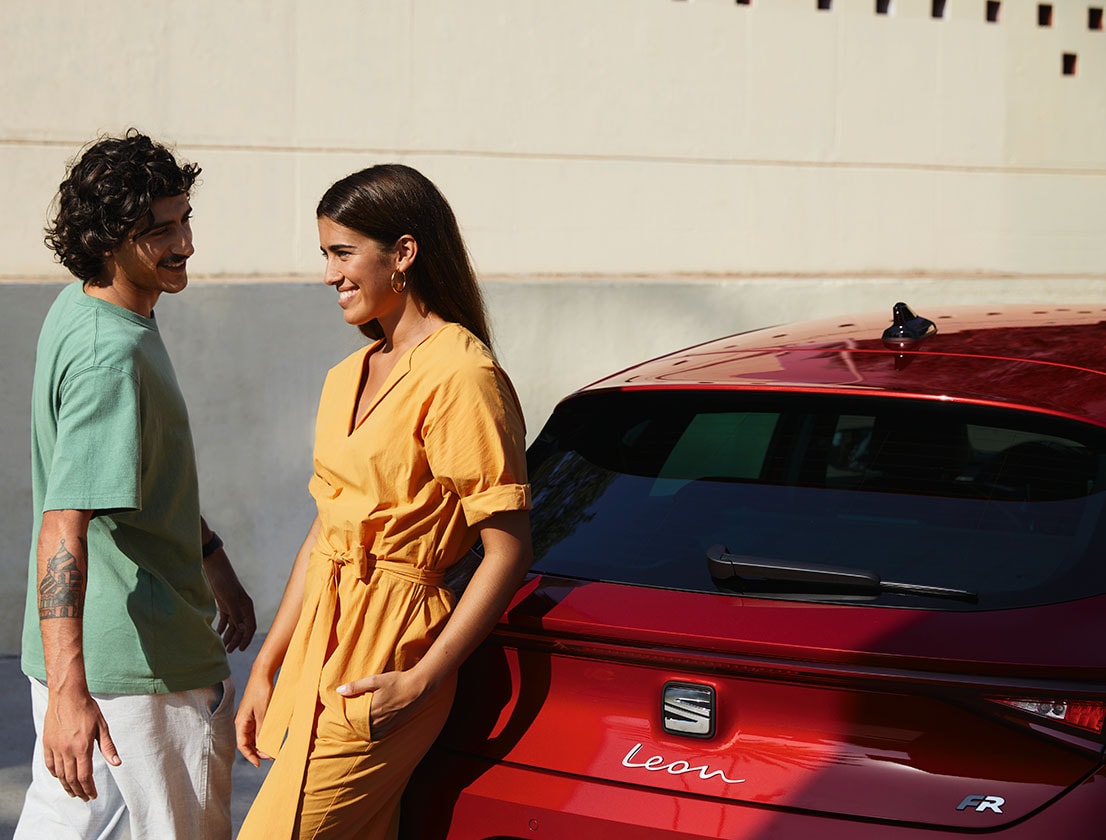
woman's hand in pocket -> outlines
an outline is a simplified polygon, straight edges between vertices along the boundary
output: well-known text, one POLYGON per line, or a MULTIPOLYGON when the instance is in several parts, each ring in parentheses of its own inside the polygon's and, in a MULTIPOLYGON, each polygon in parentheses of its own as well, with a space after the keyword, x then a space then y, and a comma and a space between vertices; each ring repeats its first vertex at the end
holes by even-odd
POLYGON ((390 672, 366 677, 343 684, 336 689, 338 693, 349 698, 356 697, 369 692, 373 692, 369 724, 373 740, 380 740, 397 730, 417 713, 419 705, 427 693, 427 686, 412 672, 390 672))

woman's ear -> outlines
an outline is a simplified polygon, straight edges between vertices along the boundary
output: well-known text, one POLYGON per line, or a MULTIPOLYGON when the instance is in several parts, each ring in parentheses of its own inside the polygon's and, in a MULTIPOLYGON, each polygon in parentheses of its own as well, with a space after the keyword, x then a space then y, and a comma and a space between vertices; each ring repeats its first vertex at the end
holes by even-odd
POLYGON ((414 237, 406 233, 398 239, 395 245, 396 265, 395 270, 405 272, 409 269, 414 262, 418 252, 418 244, 414 237))

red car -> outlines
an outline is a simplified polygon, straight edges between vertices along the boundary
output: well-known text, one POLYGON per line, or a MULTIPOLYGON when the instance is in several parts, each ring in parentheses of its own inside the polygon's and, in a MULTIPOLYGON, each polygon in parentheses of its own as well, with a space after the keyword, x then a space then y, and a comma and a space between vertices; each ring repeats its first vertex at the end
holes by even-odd
POLYGON ((1106 515, 1106 306, 1003 306, 914 313, 899 303, 892 312, 767 329, 703 344, 627 369, 566 398, 530 449, 536 565, 492 636, 465 665, 451 721, 410 787, 404 830, 409 837, 670 840, 675 838, 909 840, 974 833, 1014 840, 1106 837, 1106 515))

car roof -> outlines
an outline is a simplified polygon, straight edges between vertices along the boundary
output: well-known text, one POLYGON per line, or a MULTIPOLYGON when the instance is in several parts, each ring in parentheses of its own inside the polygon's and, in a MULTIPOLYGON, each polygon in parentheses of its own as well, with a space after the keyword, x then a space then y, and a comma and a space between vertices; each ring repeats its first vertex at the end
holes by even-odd
POLYGON ((1106 304, 929 308, 915 313, 936 323, 937 333, 906 347, 883 342, 883 331, 892 324, 892 310, 795 323, 743 333, 690 347, 627 369, 587 386, 584 391, 615 389, 712 389, 865 394, 980 403, 1040 411, 1106 426, 1106 304))

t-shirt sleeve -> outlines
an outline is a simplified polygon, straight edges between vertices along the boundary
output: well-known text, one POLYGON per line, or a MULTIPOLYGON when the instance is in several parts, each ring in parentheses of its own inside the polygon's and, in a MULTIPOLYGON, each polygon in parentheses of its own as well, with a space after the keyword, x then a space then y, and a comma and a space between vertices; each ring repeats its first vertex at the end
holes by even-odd
POLYGON ((521 408, 513 388, 505 373, 490 362, 480 365, 466 365, 453 372, 437 389, 426 417, 424 441, 431 470, 438 481, 459 497, 467 523, 472 526, 498 512, 530 509, 530 488, 527 482, 525 454, 525 429, 521 408))
POLYGON ((72 375, 61 387, 56 442, 47 480, 44 510, 136 510, 142 507, 141 488, 141 418, 138 382, 127 372, 112 367, 93 367, 72 375))

